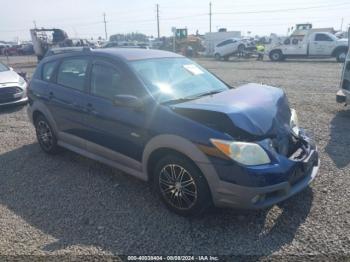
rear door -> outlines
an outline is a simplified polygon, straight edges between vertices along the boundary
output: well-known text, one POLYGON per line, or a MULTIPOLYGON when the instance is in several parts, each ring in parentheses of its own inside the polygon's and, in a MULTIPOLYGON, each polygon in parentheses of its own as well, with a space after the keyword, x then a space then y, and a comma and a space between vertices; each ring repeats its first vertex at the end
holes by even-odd
POLYGON ((335 46, 335 41, 328 35, 324 33, 316 33, 311 37, 309 45, 309 55, 314 56, 330 56, 333 50, 334 44, 335 46))
POLYGON ((90 61, 88 57, 84 56, 78 56, 76 57, 68 57, 62 59, 58 67, 55 77, 55 81, 49 83, 48 94, 48 107, 54 118, 60 132, 60 138, 74 145, 81 147, 82 145, 77 138, 84 138, 85 133, 84 126, 84 120, 86 113, 84 106, 87 93, 87 73, 90 61))
POLYGON ((102 58, 96 58, 93 61, 90 73, 90 93, 85 103, 86 108, 89 113, 86 119, 86 124, 88 127, 88 139, 90 143, 87 143, 87 149, 91 152, 135 169, 141 161, 144 144, 147 139, 147 134, 145 130, 147 113, 144 111, 115 105, 113 101, 116 95, 130 95, 140 97, 144 97, 145 91, 135 78, 132 73, 128 71, 125 65, 114 61, 108 61, 102 58))

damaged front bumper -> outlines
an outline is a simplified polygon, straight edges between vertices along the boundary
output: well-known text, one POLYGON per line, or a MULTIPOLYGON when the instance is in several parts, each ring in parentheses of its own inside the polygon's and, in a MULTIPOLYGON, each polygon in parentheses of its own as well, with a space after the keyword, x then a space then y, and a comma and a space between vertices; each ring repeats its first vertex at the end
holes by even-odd
POLYGON ((304 141, 305 147, 299 149, 293 154, 279 163, 268 165, 252 167, 246 167, 243 176, 247 176, 247 181, 252 179, 251 183, 255 182, 256 186, 245 185, 238 183, 229 182, 222 179, 218 180, 212 193, 214 204, 221 207, 229 207, 249 209, 259 209, 268 207, 287 199, 306 188, 316 177, 320 164, 317 148, 310 142, 304 141))

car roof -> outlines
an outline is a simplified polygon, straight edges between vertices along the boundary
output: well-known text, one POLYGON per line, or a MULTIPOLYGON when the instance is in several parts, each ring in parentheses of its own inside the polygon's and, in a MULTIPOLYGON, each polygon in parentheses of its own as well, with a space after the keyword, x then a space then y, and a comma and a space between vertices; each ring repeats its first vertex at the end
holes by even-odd
POLYGON ((53 48, 49 50, 43 60, 46 62, 61 58, 73 56, 82 54, 87 55, 93 54, 105 56, 118 58, 122 60, 127 61, 143 60, 157 58, 183 58, 183 56, 171 52, 159 50, 152 49, 138 48, 111 48, 93 49, 86 47, 69 47, 67 48, 53 48))
POLYGON ((177 58, 184 57, 175 53, 161 50, 150 49, 138 48, 106 48, 104 49, 96 49, 91 51, 95 53, 100 54, 109 55, 118 57, 128 61, 142 60, 156 58, 177 58))

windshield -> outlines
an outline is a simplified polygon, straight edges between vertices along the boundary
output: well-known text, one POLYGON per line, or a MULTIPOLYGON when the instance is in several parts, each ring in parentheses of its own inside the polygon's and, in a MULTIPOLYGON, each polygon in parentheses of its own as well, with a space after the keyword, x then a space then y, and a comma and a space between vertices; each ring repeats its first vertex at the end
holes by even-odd
POLYGON ((1 63, 0 64, 0 72, 9 71, 9 68, 5 65, 1 63))
POLYGON ((225 84, 203 68, 187 58, 162 58, 158 59, 152 59, 135 61, 131 62, 132 66, 142 79, 151 92, 160 103, 177 100, 194 98, 203 95, 227 90, 228 88, 225 84))

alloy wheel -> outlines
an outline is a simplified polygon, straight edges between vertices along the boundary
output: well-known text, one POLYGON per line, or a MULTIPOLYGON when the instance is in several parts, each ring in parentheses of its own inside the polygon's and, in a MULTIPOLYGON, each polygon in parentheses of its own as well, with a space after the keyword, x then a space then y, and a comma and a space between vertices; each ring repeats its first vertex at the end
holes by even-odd
POLYGON ((160 190, 165 200, 172 206, 178 209, 183 210, 187 210, 192 208, 195 204, 197 200, 198 196, 197 187, 195 181, 191 175, 186 169, 179 165, 175 164, 169 164, 164 166, 160 172, 159 179, 159 184, 160 190))
POLYGON ((54 141, 53 142, 53 137, 51 129, 47 123, 45 121, 41 120, 40 120, 37 125, 37 133, 38 139, 40 143, 46 150, 50 150, 52 148, 54 141))

